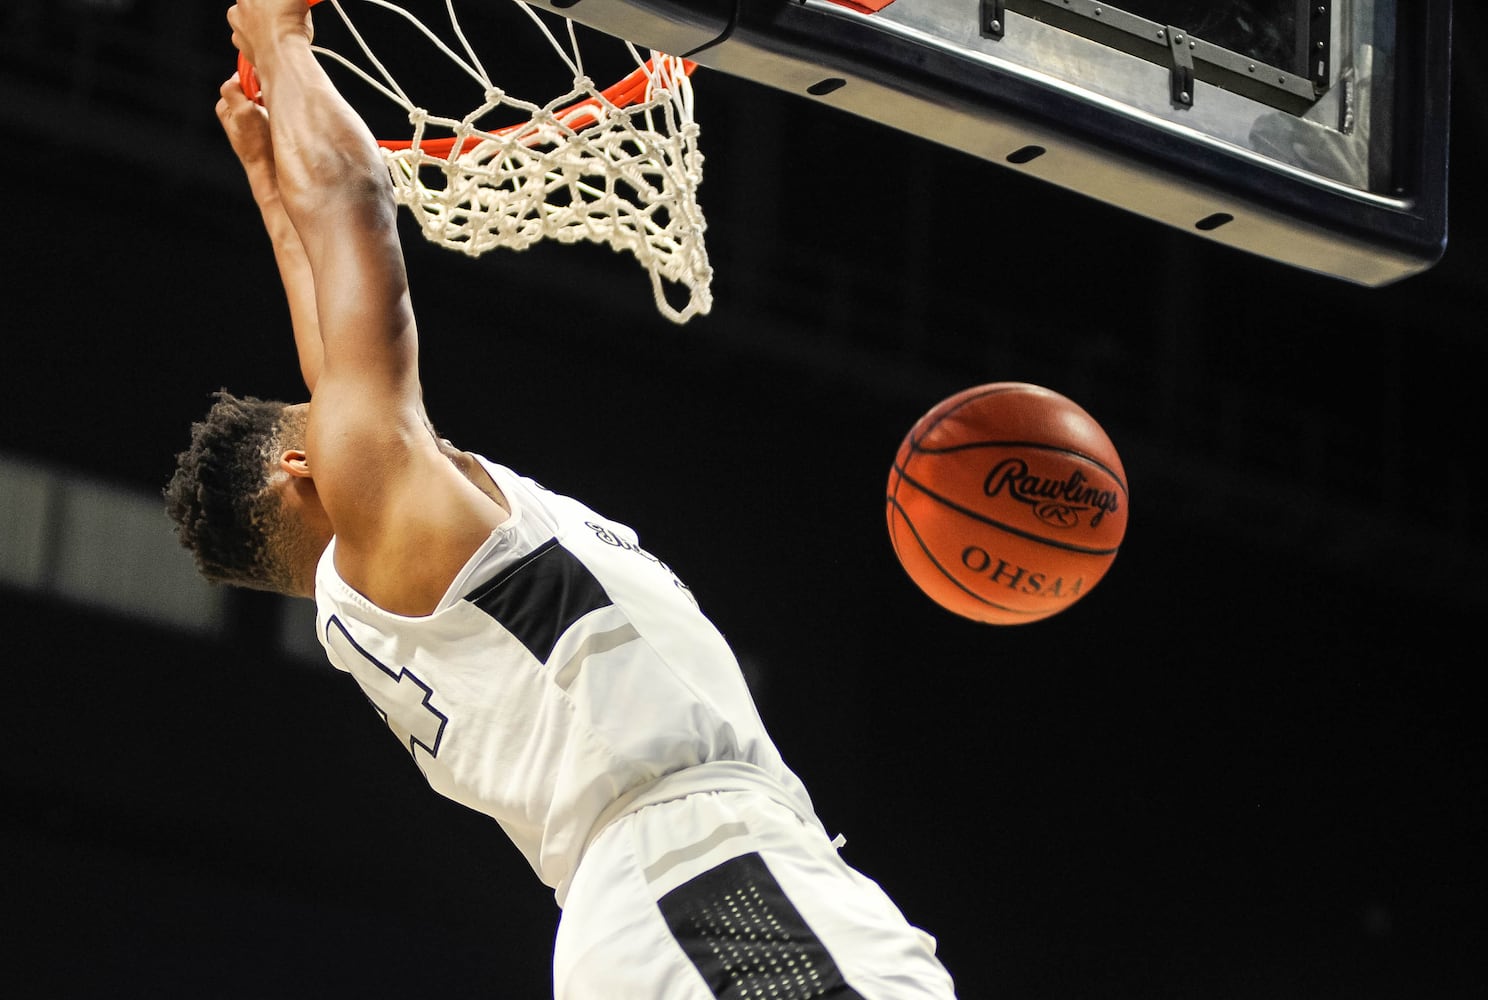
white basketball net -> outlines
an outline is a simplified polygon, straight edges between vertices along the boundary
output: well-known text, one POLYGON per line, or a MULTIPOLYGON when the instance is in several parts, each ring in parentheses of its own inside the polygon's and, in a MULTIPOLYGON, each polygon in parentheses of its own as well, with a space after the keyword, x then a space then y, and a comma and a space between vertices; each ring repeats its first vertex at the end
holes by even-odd
POLYGON ((481 87, 483 102, 460 118, 443 117, 416 106, 367 45, 338 0, 326 0, 341 16, 374 71, 367 71, 343 55, 319 46, 316 51, 348 68, 404 110, 413 129, 410 143, 381 142, 398 203, 410 209, 429 241, 477 257, 495 246, 521 251, 546 238, 572 244, 584 239, 632 254, 650 275, 657 309, 678 324, 711 310, 711 271, 704 239, 706 224, 696 196, 702 169, 688 68, 682 59, 652 51, 648 60, 631 43, 625 43, 636 63, 632 104, 616 103, 585 74, 573 23, 567 20, 567 47, 529 5, 513 0, 535 23, 573 73, 572 90, 541 105, 513 97, 492 82, 461 29, 451 0, 445 4, 461 53, 448 46, 410 12, 389 0, 364 0, 404 17, 481 87), (491 120, 499 108, 526 120, 489 132, 476 123, 491 120), (665 282, 686 293, 688 301, 678 309, 668 301, 665 282))

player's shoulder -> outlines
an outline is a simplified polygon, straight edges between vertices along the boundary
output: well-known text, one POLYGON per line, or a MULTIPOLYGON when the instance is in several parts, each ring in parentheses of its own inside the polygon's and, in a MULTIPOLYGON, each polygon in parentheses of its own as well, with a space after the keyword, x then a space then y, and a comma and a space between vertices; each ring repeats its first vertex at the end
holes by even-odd
POLYGON ((396 614, 419 615, 431 613, 471 556, 507 517, 508 511, 500 490, 486 477, 486 489, 445 456, 427 434, 422 443, 392 445, 373 439, 357 462, 335 462, 332 470, 339 477, 327 486, 326 509, 338 541, 337 570, 346 582, 383 609, 396 614))

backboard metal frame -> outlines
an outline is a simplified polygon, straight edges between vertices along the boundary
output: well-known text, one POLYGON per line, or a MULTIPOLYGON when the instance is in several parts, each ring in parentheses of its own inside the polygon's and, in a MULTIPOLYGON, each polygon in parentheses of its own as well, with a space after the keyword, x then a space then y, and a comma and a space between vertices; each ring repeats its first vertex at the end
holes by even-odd
POLYGON ((1128 15, 1121 45, 1045 16, 1052 5, 1109 17, 1118 7, 1076 0, 783 0, 533 0, 538 5, 632 42, 694 59, 702 66, 776 88, 933 141, 1240 251, 1364 286, 1381 287, 1432 267, 1446 243, 1451 0, 1313 0, 1327 19, 1327 29, 1309 40, 1321 57, 1305 76, 1288 72, 1276 85, 1250 86, 1250 60, 1173 26, 1128 15), (1136 33, 1150 33, 1163 50, 1128 52, 1136 33))
POLYGON ((1308 29, 1299 33, 1289 66, 1234 50, 1202 36, 1192 25, 1154 20, 1123 8, 1134 4, 1119 0, 1114 4, 1100 0, 981 0, 984 35, 1004 39, 1009 11, 1062 28, 1106 46, 1171 68, 1170 94, 1175 104, 1192 105, 1197 80, 1296 114, 1304 114, 1330 86, 1332 22, 1330 0, 1291 0, 1297 20, 1308 29), (1305 75, 1296 71, 1304 66, 1311 71, 1305 75))

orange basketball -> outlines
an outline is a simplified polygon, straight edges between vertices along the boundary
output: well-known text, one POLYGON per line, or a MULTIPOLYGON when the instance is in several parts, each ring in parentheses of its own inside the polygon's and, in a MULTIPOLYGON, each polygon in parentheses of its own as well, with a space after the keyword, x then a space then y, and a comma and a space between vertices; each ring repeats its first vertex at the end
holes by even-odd
POLYGON ((886 511, 890 538, 898 560, 918 587, 945 609, 978 622, 1002 625, 1033 622, 1061 612, 1090 591, 1112 566, 1127 527, 1128 509, 1127 479, 1120 457, 1102 427, 1080 406, 1046 387, 1002 381, 970 388, 941 401, 915 423, 900 446, 888 479, 886 511))

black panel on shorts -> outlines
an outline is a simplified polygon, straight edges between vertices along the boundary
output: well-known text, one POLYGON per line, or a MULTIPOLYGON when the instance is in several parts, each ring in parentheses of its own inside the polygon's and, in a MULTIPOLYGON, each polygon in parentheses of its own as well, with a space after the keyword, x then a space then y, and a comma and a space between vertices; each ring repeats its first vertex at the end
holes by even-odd
POLYGON ((465 598, 493 617, 527 648, 539 661, 546 662, 559 639, 566 630, 587 613, 613 603, 599 582, 575 556, 552 539, 469 595, 465 598))
POLYGON ((670 930, 718 1000, 863 1000, 860 994, 848 986, 827 950, 793 906, 759 854, 751 853, 727 861, 667 893, 658 904, 670 930))

